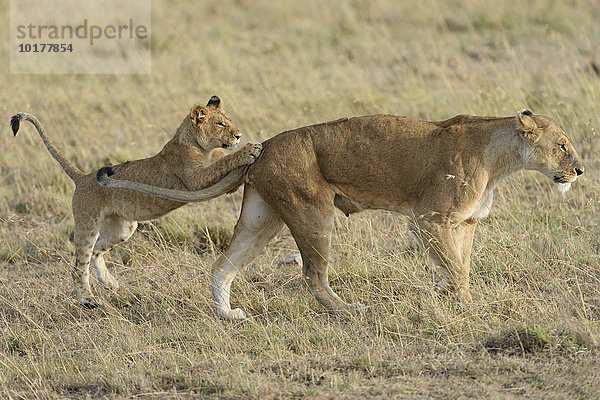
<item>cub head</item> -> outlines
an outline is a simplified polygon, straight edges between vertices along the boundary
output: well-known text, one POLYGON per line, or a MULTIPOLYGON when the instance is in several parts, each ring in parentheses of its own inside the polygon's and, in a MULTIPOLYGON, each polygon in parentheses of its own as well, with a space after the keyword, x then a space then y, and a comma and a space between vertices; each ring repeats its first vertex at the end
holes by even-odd
POLYGON ((217 96, 212 96, 209 100, 206 106, 197 105, 192 108, 187 118, 189 129, 186 130, 186 140, 191 140, 196 143, 201 147, 208 150, 219 147, 226 148, 232 148, 237 145, 241 136, 241 132, 234 126, 229 118, 223 111, 221 99, 217 96))
POLYGON ((553 181, 560 192, 565 192, 570 189, 571 185, 584 171, 583 163, 566 134, 555 121, 545 116, 535 115, 528 109, 517 113, 516 118, 517 131, 524 143, 523 155, 525 169, 536 170, 541 172, 553 181))

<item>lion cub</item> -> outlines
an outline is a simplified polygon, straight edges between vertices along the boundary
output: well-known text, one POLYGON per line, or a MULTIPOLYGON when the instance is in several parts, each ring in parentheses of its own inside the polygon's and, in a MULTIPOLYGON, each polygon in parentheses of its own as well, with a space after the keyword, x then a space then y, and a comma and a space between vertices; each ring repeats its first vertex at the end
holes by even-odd
MULTIPOLYGON (((256 160, 262 149, 261 144, 249 143, 237 152, 227 156, 223 149, 231 148, 238 144, 241 134, 224 112, 221 99, 213 95, 206 106, 196 105, 184 119, 173 137, 158 154, 152 157, 123 163, 108 168, 109 173, 120 179, 171 189, 184 190, 200 190, 206 188, 204 200, 232 191, 242 183, 246 167, 256 160)), ((50 153, 74 182, 76 186, 72 202, 74 221, 74 242, 76 250, 76 264, 73 275, 77 298, 82 305, 92 308, 100 304, 94 297, 89 284, 89 271, 90 263, 97 278, 105 287, 116 290, 119 285, 115 278, 110 274, 105 265, 103 254, 116 244, 126 241, 134 232, 138 221, 155 219, 186 204, 185 202, 161 199, 128 189, 107 189, 98 184, 95 173, 85 174, 70 161, 51 143, 38 119, 28 113, 18 113, 11 118, 12 131, 16 137, 21 120, 27 120, 34 125, 50 153)))

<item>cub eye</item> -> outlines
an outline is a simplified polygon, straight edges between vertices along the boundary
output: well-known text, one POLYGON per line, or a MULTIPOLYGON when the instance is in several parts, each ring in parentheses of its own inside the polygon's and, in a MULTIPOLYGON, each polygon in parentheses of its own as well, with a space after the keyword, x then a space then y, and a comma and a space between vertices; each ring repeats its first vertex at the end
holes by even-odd
POLYGON ((560 144, 559 146, 561 150, 562 151, 566 153, 567 151, 567 150, 564 144, 560 144))
POLYGON ((226 127, 226 125, 225 124, 221 122, 217 122, 217 125, 220 127, 226 127))

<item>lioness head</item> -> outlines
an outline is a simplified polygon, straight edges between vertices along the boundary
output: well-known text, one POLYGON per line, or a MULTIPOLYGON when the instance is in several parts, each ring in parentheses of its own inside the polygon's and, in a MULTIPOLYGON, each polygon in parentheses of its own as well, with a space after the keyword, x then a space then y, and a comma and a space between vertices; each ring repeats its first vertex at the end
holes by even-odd
POLYGON ((525 144, 523 154, 524 165, 525 169, 538 170, 554 181, 559 191, 564 192, 570 189, 571 184, 584 172, 584 167, 580 158, 566 134, 555 121, 545 116, 535 115, 528 109, 517 113, 516 119, 518 132, 525 144))
POLYGON ((211 149, 219 147, 226 148, 231 148, 237 145, 241 136, 241 132, 234 126, 229 118, 223 111, 221 99, 217 96, 212 96, 206 106, 198 105, 194 106, 190 111, 188 119, 191 126, 187 133, 188 139, 192 139, 201 147, 205 149, 211 149))

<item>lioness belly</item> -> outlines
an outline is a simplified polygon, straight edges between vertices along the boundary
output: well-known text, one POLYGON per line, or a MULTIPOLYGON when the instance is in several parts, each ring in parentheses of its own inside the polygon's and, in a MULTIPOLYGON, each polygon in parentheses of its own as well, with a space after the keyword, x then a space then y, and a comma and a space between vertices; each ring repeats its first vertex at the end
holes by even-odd
POLYGON ((392 193, 385 195, 381 193, 375 195, 371 192, 366 192, 355 189, 341 189, 335 185, 331 185, 336 194, 334 198, 334 205, 347 215, 367 209, 378 209, 402 213, 408 213, 413 207, 412 203, 392 193))

